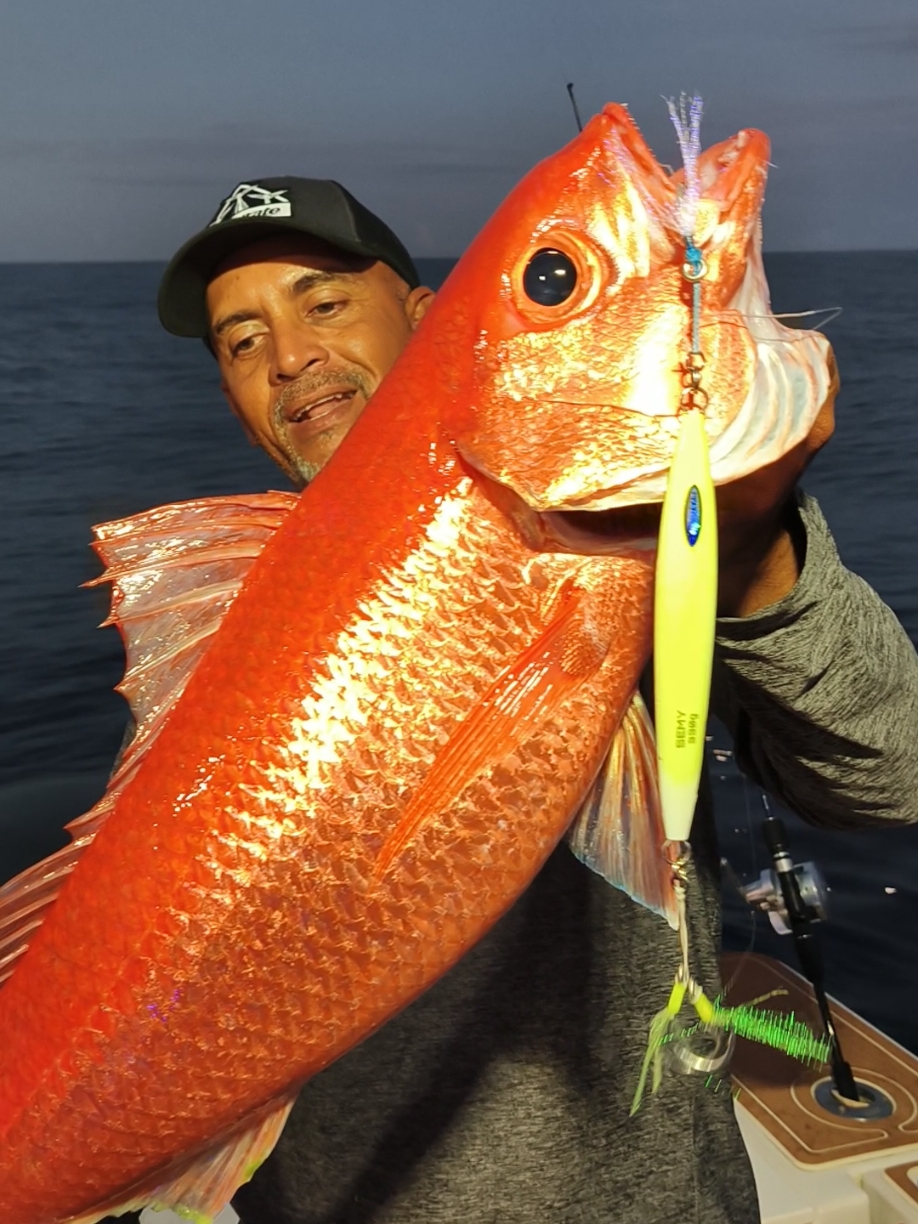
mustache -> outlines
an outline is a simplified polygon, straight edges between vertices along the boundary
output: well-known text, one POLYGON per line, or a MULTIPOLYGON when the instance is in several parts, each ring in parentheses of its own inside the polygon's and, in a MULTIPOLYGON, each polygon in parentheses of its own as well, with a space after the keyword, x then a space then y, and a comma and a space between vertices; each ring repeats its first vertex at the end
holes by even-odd
POLYGON ((272 413, 275 423, 282 425, 286 423, 286 411, 291 405, 296 406, 327 389, 341 390, 343 388, 350 388, 364 393, 365 397, 369 398, 366 381, 360 372, 349 370, 326 371, 303 375, 283 388, 274 403, 272 413))

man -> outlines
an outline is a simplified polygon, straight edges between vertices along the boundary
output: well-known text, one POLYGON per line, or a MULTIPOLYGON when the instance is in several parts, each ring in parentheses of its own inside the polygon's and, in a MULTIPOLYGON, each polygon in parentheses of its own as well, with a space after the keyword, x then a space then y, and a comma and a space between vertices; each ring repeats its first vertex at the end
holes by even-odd
POLYGON ((159 304, 163 326, 178 335, 203 337, 217 357, 223 392, 252 444, 260 445, 300 488, 329 460, 432 302, 433 292, 421 286, 411 257, 393 233, 337 184, 312 180, 282 179, 240 185, 222 206, 213 222, 179 251, 164 275, 159 304))
MULTIPOLYGON (((651 1016, 667 995, 674 959, 673 937, 666 925, 583 867, 562 846, 509 914, 447 975, 411 1007, 305 1087, 275 1152, 233 1201, 245 1224, 548 1224, 676 1224, 751 1224, 759 1218, 754 1187, 728 1096, 674 1074, 632 1120, 629 1106, 651 1016)), ((918 815, 918 770, 914 748, 918 719, 918 662, 900 626, 871 590, 842 568, 817 505, 793 488, 801 470, 832 433, 832 393, 809 439, 778 464, 721 492, 722 552, 714 707, 732 729, 746 771, 816 823, 840 827, 918 815)), ((236 188, 207 228, 185 245, 167 269, 160 292, 160 317, 170 332, 204 338, 216 355, 224 394, 248 434, 302 487, 329 460, 432 300, 398 239, 337 184, 276 178, 236 188)), ((720 907, 710 801, 703 795, 696 823, 696 871, 690 925, 700 980, 715 982, 720 907)))

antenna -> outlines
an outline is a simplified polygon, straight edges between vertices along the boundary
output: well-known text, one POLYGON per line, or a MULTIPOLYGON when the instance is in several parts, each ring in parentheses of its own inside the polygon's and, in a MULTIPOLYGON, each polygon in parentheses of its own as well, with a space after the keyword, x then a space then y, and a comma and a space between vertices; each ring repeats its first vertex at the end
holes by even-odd
POLYGON ((583 130, 583 125, 575 97, 574 92, 574 86, 573 82, 569 82, 566 87, 568 93, 570 98, 579 132, 583 130))

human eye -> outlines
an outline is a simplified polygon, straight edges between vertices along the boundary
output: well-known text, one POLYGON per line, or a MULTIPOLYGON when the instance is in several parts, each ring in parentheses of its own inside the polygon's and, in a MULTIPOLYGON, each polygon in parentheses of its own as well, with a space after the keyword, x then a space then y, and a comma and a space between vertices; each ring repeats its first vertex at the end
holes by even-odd
POLYGON ((350 304, 349 299, 343 294, 334 294, 322 298, 312 303, 308 309, 308 314, 312 317, 320 319, 332 319, 344 313, 350 304))
POLYGON ((232 336, 228 339, 227 346, 232 359, 243 358, 255 352, 258 346, 259 334, 250 332, 232 336))

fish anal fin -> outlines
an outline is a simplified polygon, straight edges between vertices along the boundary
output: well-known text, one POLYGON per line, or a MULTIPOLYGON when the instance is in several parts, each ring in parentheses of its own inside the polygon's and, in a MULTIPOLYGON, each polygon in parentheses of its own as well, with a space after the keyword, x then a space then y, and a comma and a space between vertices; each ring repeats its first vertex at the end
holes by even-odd
POLYGON ((601 618, 592 616, 591 595, 569 583, 562 590, 552 619, 535 641, 506 668, 468 714, 439 753, 380 852, 374 875, 379 879, 428 821, 444 810, 471 780, 515 750, 567 695, 601 666, 611 643, 602 631, 601 618))
POLYGON ((182 1162, 177 1171, 132 1187, 123 1195, 109 1200, 92 1211, 70 1220, 66 1224, 95 1224, 109 1215, 117 1215, 150 1207, 160 1211, 171 1211, 194 1224, 210 1224, 229 1203, 238 1188, 251 1178, 276 1145, 298 1093, 298 1089, 288 1090, 261 1110, 242 1128, 237 1128, 231 1136, 197 1154, 192 1160, 182 1162))
POLYGON ((640 693, 636 691, 617 732, 599 774, 568 833, 567 840, 574 855, 618 889, 623 890, 637 902, 666 918, 675 930, 677 923, 671 871, 661 850, 665 839, 659 795, 654 729, 640 693))
POLYGON ((296 494, 274 492, 244 496, 211 498, 168 505, 94 527, 94 547, 108 568, 86 586, 112 582, 112 612, 108 622, 117 624, 124 640, 127 662, 124 679, 118 687, 129 699, 137 729, 101 799, 90 811, 66 825, 74 841, 0 887, 0 983, 9 978, 82 855, 104 823, 174 707, 256 558, 297 502, 296 494))

